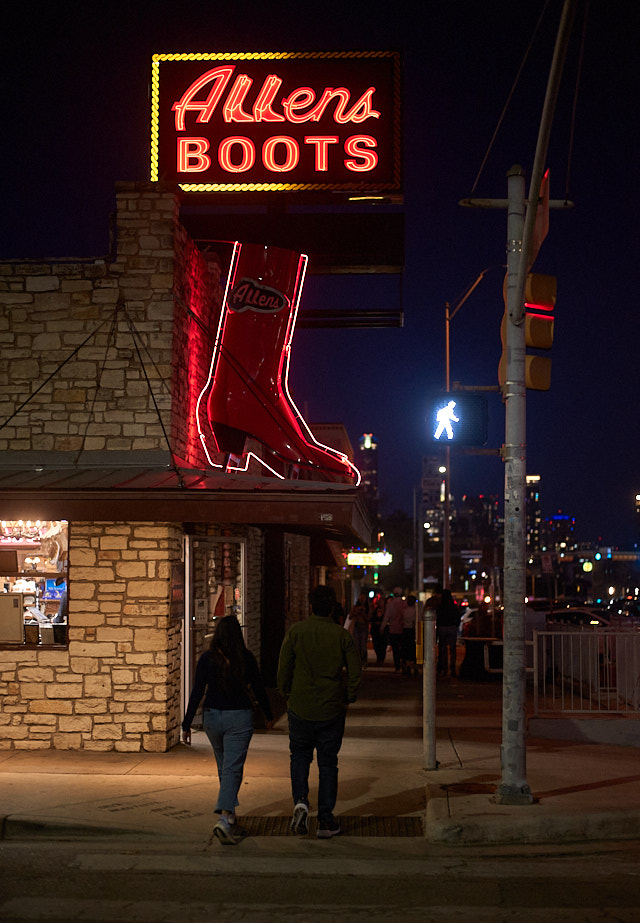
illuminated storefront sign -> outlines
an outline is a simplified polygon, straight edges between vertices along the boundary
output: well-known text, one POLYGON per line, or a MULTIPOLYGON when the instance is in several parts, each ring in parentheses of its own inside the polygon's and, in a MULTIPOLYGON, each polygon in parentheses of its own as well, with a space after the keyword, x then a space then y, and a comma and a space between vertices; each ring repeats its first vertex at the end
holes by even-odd
POLYGON ((279 191, 304 190, 401 192, 400 57, 392 52, 280 53, 154 54, 152 64, 151 180, 176 181, 184 191, 279 191))
POLYGON ((392 555, 387 552, 347 552, 347 564, 351 566, 385 566, 392 563, 392 555))

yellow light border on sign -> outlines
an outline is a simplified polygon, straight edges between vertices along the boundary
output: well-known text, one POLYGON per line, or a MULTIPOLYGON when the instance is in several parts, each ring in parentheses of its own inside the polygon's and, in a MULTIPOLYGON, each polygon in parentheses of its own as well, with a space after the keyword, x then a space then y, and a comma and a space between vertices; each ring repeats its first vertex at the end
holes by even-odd
POLYGON ((391 553, 385 552, 348 552, 346 560, 349 566, 386 566, 392 563, 393 557, 391 553))
MULTIPOLYGON (((159 182, 159 123, 160 101, 160 63, 171 61, 277 60, 299 58, 396 58, 399 67, 397 52, 381 51, 355 52, 337 52, 226 52, 204 53, 156 53, 152 54, 151 102, 150 182, 159 182)), ((178 187, 185 192, 253 192, 276 191, 312 191, 335 190, 335 183, 321 184, 299 183, 295 184, 269 183, 240 184, 236 183, 177 183, 178 187)), ((379 184, 372 183, 364 185, 358 184, 358 191, 375 190, 379 189, 379 184)), ((399 151, 396 151, 396 176, 399 162, 399 151)))

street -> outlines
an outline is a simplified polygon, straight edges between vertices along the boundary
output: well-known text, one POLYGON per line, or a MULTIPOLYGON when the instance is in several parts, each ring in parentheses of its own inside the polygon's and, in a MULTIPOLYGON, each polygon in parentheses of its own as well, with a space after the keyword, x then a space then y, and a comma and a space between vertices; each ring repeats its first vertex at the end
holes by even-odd
POLYGON ((509 921, 524 918, 529 923, 540 921, 637 921, 640 917, 640 842, 552 847, 470 848, 442 849, 417 839, 394 854, 394 839, 361 840, 346 837, 328 842, 282 837, 275 839, 250 838, 235 848, 226 848, 215 842, 200 851, 185 843, 139 842, 125 845, 119 839, 72 842, 3 843, 0 848, 0 919, 7 921, 44 920, 65 923, 74 920, 113 921, 242 921, 258 923, 286 918, 297 923, 316 920, 371 921, 509 921))

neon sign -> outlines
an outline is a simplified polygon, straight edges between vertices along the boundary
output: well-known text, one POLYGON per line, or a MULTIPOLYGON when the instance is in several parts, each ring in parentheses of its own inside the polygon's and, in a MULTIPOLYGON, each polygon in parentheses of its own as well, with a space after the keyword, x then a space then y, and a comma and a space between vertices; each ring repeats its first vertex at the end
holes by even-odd
POLYGON ((313 472, 323 478, 343 478, 358 486, 361 474, 345 454, 318 441, 303 418, 289 391, 288 376, 293 334, 307 266, 306 255, 274 247, 235 242, 207 380, 199 395, 195 410, 197 430, 204 454, 210 466, 233 471, 246 471, 252 458, 276 478, 297 477, 301 468, 313 472), (261 458, 246 447, 252 438, 264 446, 261 458), (223 464, 218 459, 220 453, 228 457, 223 464))
POLYGON ((391 52, 333 53, 278 53, 153 54, 152 64, 151 180, 175 180, 184 191, 267 191, 298 190, 401 191, 400 55, 391 52))

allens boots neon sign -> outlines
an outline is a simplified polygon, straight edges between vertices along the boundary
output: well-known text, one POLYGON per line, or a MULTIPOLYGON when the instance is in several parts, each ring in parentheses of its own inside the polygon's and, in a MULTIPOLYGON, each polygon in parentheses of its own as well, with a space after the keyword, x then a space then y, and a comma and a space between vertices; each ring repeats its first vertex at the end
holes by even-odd
POLYGON ((400 109, 400 64, 398 54, 384 52, 340 53, 153 55, 152 71, 151 180, 175 180, 185 191, 340 190, 397 191, 401 190, 400 109))

